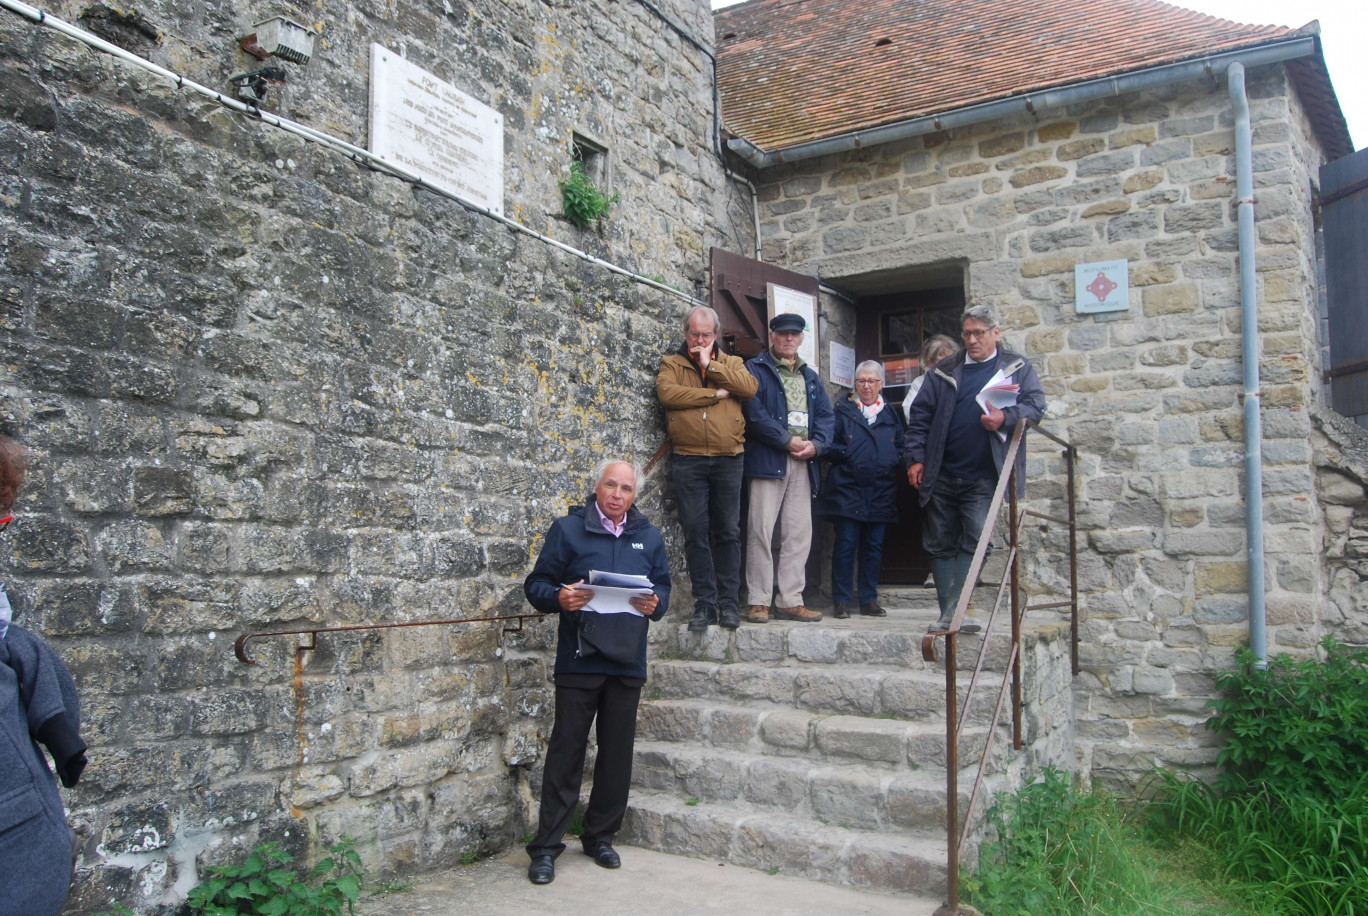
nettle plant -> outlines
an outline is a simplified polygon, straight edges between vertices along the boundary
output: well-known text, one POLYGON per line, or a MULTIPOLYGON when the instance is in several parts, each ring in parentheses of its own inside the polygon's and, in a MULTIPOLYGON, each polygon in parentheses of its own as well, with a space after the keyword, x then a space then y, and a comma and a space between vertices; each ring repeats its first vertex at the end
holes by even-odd
POLYGON ((567 220, 581 229, 588 228, 591 224, 601 228, 611 206, 619 201, 619 196, 616 192, 610 197, 603 194, 586 173, 582 162, 577 158, 571 161, 569 177, 560 183, 563 196, 563 213, 567 220))
POLYGON ((294 870, 292 856, 272 841, 258 845, 240 865, 208 866, 209 878, 191 891, 188 900, 193 912, 207 916, 338 916, 353 913, 361 886, 361 859, 352 847, 355 840, 345 837, 329 849, 331 854, 316 865, 306 881, 294 870))

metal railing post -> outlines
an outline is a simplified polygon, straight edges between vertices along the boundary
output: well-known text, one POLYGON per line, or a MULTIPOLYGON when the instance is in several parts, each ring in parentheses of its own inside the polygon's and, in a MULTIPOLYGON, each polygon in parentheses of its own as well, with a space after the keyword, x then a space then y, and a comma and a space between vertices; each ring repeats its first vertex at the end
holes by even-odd
POLYGON ((1009 478, 1009 520, 1011 557, 1010 576, 1011 580, 1010 611, 1011 617, 1010 621, 1011 635, 1009 651, 1015 659, 1011 664, 1011 688, 1013 743, 1014 749, 1019 750, 1023 747, 1021 653, 1021 625, 1022 619, 1020 595, 1020 537, 1015 466, 1009 478))
POLYGON ((1070 644, 1071 662, 1071 671, 1074 676, 1079 675, 1079 642, 1078 633, 1079 625, 1077 553, 1077 525, 1075 487, 1075 475, 1076 449, 1071 445, 1064 449, 1066 468, 1067 495, 1070 547, 1069 557, 1070 567, 1071 640, 1070 644))
POLYGON ((956 648, 956 633, 949 633, 946 637, 945 663, 946 667, 947 750, 946 757, 947 781, 947 884, 949 913, 959 913, 959 840, 957 790, 958 756, 957 725, 956 648))

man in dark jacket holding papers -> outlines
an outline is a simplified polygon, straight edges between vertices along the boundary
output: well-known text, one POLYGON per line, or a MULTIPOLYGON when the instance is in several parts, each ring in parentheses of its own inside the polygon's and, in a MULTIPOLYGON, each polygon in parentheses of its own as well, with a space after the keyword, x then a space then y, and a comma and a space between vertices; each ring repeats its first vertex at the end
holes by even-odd
MULTIPOLYGON (((911 407, 906 439, 908 478, 924 507, 923 543, 931 559, 941 616, 931 630, 943 630, 950 625, 1006 456, 1008 437, 1021 420, 1038 421, 1045 409, 1044 391, 1030 362, 1020 354, 998 347, 1000 328, 996 312, 986 305, 968 307, 961 316, 965 351, 942 360, 928 376, 911 407)), ((1024 483, 1024 447, 1017 455, 1018 483, 1024 483)))
POLYGON ((598 752, 591 795, 583 818, 582 849, 602 867, 618 868, 621 860, 611 843, 626 813, 639 693, 646 680, 647 621, 661 619, 667 612, 671 587, 665 547, 660 532, 633 506, 641 474, 626 461, 608 461, 596 468, 594 496, 553 523, 524 589, 528 601, 541 613, 558 613, 555 719, 545 761, 538 832, 526 848, 531 860, 528 875, 533 884, 546 884, 554 880, 554 860, 566 848, 562 838, 578 801, 590 726, 597 720, 598 752), (637 587, 626 590, 594 590, 592 582, 605 576, 637 587))

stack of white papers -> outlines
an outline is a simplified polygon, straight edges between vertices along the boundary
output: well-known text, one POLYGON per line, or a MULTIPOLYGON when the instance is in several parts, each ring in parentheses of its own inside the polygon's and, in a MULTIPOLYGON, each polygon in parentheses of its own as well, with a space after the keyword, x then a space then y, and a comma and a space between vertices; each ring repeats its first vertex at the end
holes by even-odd
POLYGON ((628 603, 632 597, 646 597, 652 594, 653 585, 648 576, 633 575, 591 570, 586 584, 577 587, 583 589, 592 590, 593 596, 584 609, 604 614, 617 613, 627 613, 644 616, 628 603))
MULTIPOLYGON (((1016 406, 1019 389, 1019 385, 1013 383, 999 370, 990 379, 975 398, 986 416, 990 413, 990 406, 999 410, 1016 406)), ((996 432, 1001 441, 1007 441, 1007 433, 1000 429, 996 432)))

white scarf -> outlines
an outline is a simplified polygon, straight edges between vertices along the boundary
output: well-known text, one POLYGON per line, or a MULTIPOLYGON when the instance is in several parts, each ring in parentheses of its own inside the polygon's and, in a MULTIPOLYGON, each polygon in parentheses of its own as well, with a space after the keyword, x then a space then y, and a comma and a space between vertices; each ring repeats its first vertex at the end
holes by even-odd
POLYGON ((869 425, 873 425, 880 411, 885 405, 881 395, 874 404, 866 406, 861 402, 857 400, 857 406, 869 425))

